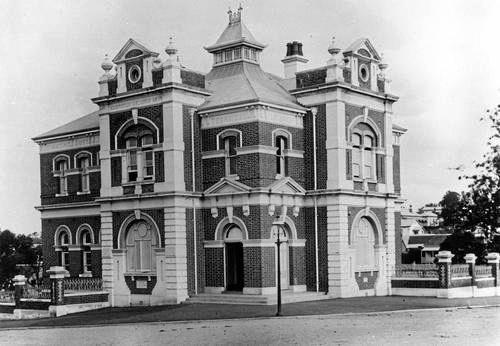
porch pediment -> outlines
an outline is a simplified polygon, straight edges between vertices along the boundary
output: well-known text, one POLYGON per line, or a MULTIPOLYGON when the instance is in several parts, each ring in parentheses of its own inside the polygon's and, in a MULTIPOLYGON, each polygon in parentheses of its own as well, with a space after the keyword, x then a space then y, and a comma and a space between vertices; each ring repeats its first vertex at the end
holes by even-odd
POLYGON ((304 195, 307 191, 291 177, 284 177, 271 184, 269 187, 270 192, 274 193, 283 194, 293 194, 304 195))
POLYGON ((233 179, 228 178, 224 177, 218 182, 203 192, 206 196, 215 195, 221 195, 238 193, 247 192, 251 189, 250 187, 233 179))
POLYGON ((130 52, 134 51, 133 57, 142 56, 158 56, 158 53, 152 51, 134 39, 130 38, 121 49, 116 56, 111 60, 115 63, 117 63, 130 58, 127 54, 130 52))

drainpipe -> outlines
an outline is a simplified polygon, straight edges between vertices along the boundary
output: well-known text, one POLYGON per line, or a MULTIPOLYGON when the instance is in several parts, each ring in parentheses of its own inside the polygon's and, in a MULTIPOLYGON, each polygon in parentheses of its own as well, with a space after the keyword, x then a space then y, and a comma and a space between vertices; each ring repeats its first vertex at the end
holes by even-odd
MULTIPOLYGON (((316 192, 317 188, 317 152, 316 129, 316 122, 317 108, 313 107, 311 110, 312 114, 313 136, 313 188, 316 192)), ((316 292, 319 292, 319 274, 318 251, 318 237, 317 214, 317 197, 318 196, 314 195, 314 223, 315 245, 315 264, 316 286, 316 292)))
MULTIPOLYGON (((194 253, 194 291, 196 296, 198 294, 198 290, 197 283, 198 285, 197 272, 197 233, 196 214, 196 210, 194 196, 192 200, 193 202, 193 237, 194 245, 193 243, 194 253)), ((195 164, 194 131, 194 121, 195 109, 190 107, 191 123, 191 151, 192 185, 192 191, 194 192, 196 191, 195 178, 195 164)))

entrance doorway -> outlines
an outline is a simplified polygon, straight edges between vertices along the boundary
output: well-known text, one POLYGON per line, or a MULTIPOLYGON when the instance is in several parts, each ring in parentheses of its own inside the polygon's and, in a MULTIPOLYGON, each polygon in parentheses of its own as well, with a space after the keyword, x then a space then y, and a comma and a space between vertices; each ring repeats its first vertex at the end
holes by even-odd
POLYGON ((242 291, 244 284, 243 252, 243 248, 242 243, 238 242, 232 243, 226 243, 226 291, 242 291))

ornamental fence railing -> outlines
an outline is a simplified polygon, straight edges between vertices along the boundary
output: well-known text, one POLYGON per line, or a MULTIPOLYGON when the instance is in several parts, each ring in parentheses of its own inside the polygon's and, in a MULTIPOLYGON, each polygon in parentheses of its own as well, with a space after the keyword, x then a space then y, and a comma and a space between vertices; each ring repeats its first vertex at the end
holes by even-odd
POLYGON ((476 265, 475 267, 475 271, 476 277, 492 277, 493 275, 492 269, 491 265, 476 265))
POLYGON ((103 291, 102 278, 65 278, 63 281, 64 289, 66 293, 85 291, 89 292, 96 291, 103 291))
POLYGON ((14 303, 15 301, 15 292, 13 291, 0 291, 0 303, 14 303))
POLYGON ((451 267, 451 271, 452 277, 465 277, 470 276, 469 267, 470 267, 469 264, 452 264, 451 267))
POLYGON ((395 267, 395 277, 400 278, 438 278, 438 267, 434 264, 400 264, 395 267))
POLYGON ((51 299, 51 287, 50 283, 44 283, 37 286, 33 286, 27 283, 26 283, 23 288, 21 298, 28 299, 51 299))

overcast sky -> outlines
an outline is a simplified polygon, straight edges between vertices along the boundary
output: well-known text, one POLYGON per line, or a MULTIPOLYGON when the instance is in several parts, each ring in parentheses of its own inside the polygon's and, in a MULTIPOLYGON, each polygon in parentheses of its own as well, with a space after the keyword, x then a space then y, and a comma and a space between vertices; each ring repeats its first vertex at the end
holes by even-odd
MULTIPOLYGON (((409 129, 402 139, 402 177, 403 195, 417 206, 430 202, 438 202, 446 190, 460 190, 465 187, 456 179, 461 173, 448 168, 463 164, 470 169, 473 160, 479 159, 484 151, 488 128, 478 120, 483 112, 500 101, 500 46, 498 42, 500 1, 305 1, 245 0, 243 4, 243 20, 258 40, 268 45, 262 56, 262 67, 269 72, 281 75, 286 42, 296 40, 303 42, 305 56, 310 59, 307 68, 324 66, 329 57, 327 50, 331 36, 336 36, 339 47, 344 48, 359 37, 368 37, 377 50, 385 55, 393 92, 401 97, 394 107, 397 123, 409 129)), ((183 65, 208 73, 212 59, 203 47, 214 43, 226 26, 228 5, 237 8, 238 2, 233 0, 211 1, 178 0, 158 1, 2 1, 3 9, 0 14, 0 110, 2 115, 0 142, 0 228, 22 233, 40 231, 40 214, 33 208, 40 203, 40 191, 38 146, 29 139, 96 109, 90 98, 97 96, 97 81, 102 72, 100 67, 104 54, 115 55, 130 36, 153 50, 162 53, 170 35, 174 34, 183 65)))

